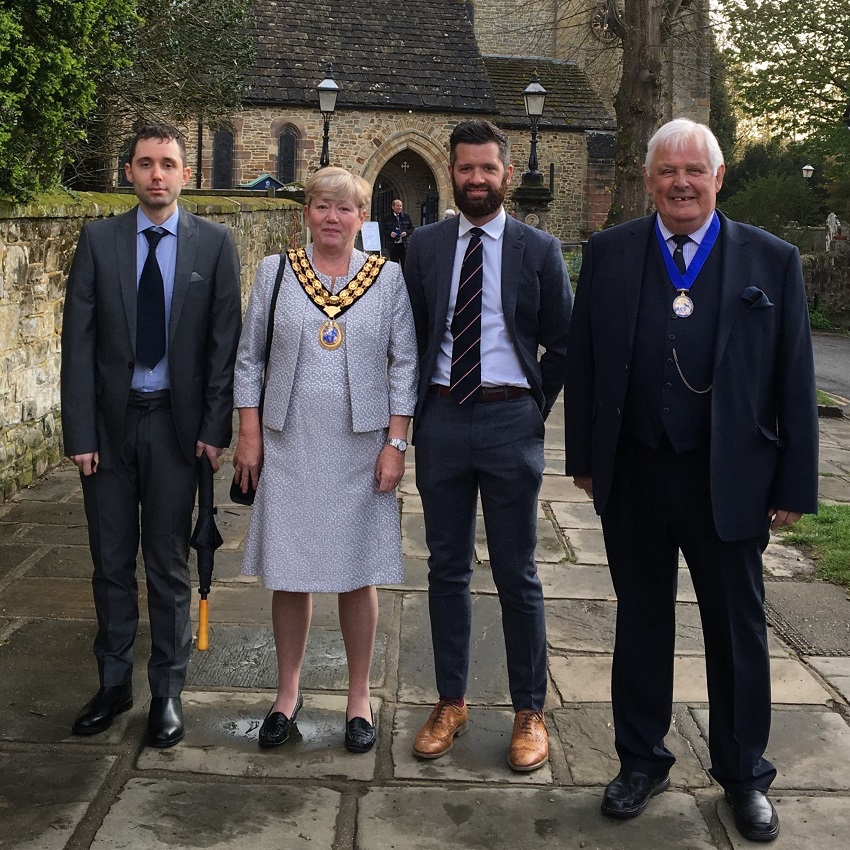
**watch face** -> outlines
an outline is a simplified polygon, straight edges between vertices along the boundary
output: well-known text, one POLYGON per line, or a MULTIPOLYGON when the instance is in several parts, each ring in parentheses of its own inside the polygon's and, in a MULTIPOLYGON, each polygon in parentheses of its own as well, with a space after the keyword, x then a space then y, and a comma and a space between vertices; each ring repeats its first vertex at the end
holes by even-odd
POLYGON ((392 446, 401 452, 405 452, 408 446, 408 444, 406 440, 398 438, 393 438, 388 440, 388 444, 392 446))

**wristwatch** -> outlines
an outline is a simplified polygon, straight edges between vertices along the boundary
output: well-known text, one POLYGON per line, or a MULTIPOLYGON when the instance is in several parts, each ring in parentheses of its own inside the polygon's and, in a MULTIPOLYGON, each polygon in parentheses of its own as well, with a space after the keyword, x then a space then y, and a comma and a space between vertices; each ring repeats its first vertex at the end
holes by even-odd
POLYGON ((389 438, 386 444, 391 446, 398 450, 399 452, 404 453, 408 446, 407 440, 400 438, 389 438))

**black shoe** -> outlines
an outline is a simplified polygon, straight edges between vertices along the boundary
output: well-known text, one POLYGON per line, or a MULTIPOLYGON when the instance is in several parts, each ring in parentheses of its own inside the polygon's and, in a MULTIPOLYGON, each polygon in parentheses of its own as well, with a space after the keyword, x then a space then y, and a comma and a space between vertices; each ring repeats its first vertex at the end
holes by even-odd
POLYGON ((162 749, 172 747, 183 739, 185 733, 182 712, 182 705, 180 697, 159 698, 155 697, 151 699, 148 719, 147 734, 147 741, 150 746, 162 749))
POLYGON ((366 753, 372 748, 376 740, 376 728, 374 724, 374 715, 371 723, 362 717, 356 717, 347 721, 345 732, 345 747, 349 752, 356 753, 366 753))
POLYGON ((96 694, 86 705, 76 719, 72 728, 73 734, 80 735, 94 735, 104 731, 110 727, 115 716, 130 709, 133 705, 132 686, 131 681, 122 685, 101 687, 96 694))
POLYGON ((614 818, 627 819, 637 816, 646 808, 650 798, 666 790, 669 786, 669 775, 665 773, 664 777, 654 777, 635 771, 628 771, 622 770, 608 785, 604 793, 601 809, 604 814, 614 818))
POLYGON ((291 727, 303 705, 303 696, 299 693, 295 706, 289 718, 281 712, 269 711, 259 731, 258 742, 261 747, 272 748, 282 745, 289 738, 291 727))
POLYGON ((769 842, 774 840, 779 832, 779 818, 765 791, 750 789, 735 791, 725 791, 725 797, 734 812, 736 828, 743 837, 751 841, 769 842))

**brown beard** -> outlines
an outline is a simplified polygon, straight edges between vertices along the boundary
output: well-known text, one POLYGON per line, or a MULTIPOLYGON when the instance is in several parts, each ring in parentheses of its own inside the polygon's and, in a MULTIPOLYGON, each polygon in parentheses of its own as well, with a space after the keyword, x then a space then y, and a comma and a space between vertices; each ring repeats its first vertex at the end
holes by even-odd
POLYGON ((452 181, 455 203, 458 209, 469 218, 473 219, 489 215, 497 211, 504 201, 508 184, 507 176, 498 189, 493 189, 488 185, 488 192, 485 197, 473 200, 467 197, 463 189, 459 188, 452 174, 452 181))

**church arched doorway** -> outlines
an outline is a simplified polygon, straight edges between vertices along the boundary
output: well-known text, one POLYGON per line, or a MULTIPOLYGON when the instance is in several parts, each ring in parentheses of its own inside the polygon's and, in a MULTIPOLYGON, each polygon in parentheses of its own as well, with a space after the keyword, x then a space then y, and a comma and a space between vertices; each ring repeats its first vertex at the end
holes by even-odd
POLYGON ((438 185, 432 170, 421 156, 408 148, 396 154, 384 164, 374 183, 372 201, 371 220, 381 223, 391 212, 392 201, 397 198, 402 201, 403 209, 411 218, 415 227, 434 222, 439 218, 439 198, 438 185))

